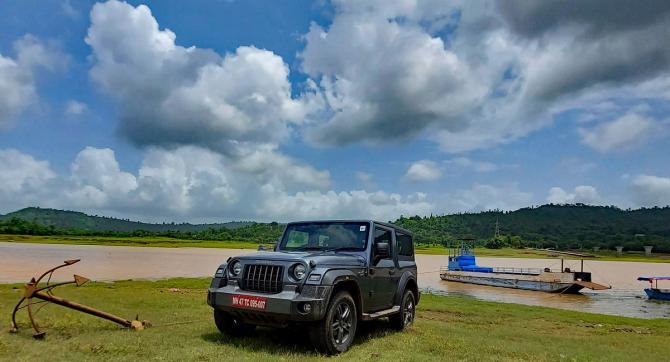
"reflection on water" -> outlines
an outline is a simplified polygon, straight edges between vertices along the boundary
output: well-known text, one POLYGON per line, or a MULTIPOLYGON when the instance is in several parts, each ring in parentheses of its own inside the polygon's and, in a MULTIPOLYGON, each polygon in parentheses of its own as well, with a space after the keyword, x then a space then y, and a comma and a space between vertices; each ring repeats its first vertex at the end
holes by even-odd
MULTIPOLYGON (((593 281, 613 287, 609 290, 599 291, 583 290, 580 295, 558 294, 478 285, 444 281, 439 278, 439 268, 446 263, 446 257, 421 255, 416 258, 419 265, 419 282, 422 288, 436 294, 452 294, 468 296, 483 300, 541 306, 588 312, 644 318, 670 318, 670 303, 648 300, 643 290, 648 284, 636 280, 637 276, 646 275, 663 275, 670 274, 670 263, 643 263, 588 260, 584 262, 584 271, 593 272, 593 281)), ((548 267, 559 269, 560 259, 483 258, 478 258, 478 264, 485 266, 534 267, 548 267)), ((577 271, 581 268, 580 261, 566 260, 563 265, 577 271)))
MULTIPOLYGON (((154 279, 177 277, 202 277, 211 276, 218 266, 229 257, 249 252, 251 250, 191 248, 155 248, 108 246, 29 244, 0 242, 0 283, 25 282, 37 273, 59 264, 65 259, 80 258, 81 262, 56 275, 56 280, 67 280, 74 273, 88 277, 93 280, 154 279)), ((439 277, 439 268, 446 263, 446 256, 430 255, 417 255, 420 287, 439 293, 452 293, 469 296, 484 300, 534 305, 606 314, 648 318, 670 317, 670 303, 648 301, 643 291, 647 284, 636 280, 639 275, 670 275, 670 263, 653 263, 594 261, 585 261, 584 270, 592 272, 594 282, 613 286, 610 290, 595 292, 587 290, 581 295, 563 295, 442 281, 439 277)), ((478 258, 478 264, 485 266, 498 266, 532 268, 560 268, 560 259, 478 258)), ((565 266, 578 271, 581 267, 579 261, 565 261, 565 266)))

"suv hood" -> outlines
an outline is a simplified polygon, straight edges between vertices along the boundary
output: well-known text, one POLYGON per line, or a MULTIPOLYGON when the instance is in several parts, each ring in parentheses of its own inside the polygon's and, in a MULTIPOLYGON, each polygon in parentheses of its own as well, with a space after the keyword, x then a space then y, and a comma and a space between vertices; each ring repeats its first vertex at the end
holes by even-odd
POLYGON ((271 261, 276 261, 315 262, 317 266, 322 265, 335 265, 358 266, 366 266, 366 260, 361 256, 355 254, 315 251, 317 252, 288 252, 280 251, 278 252, 260 252, 243 255, 233 258, 244 261, 260 260, 271 261))

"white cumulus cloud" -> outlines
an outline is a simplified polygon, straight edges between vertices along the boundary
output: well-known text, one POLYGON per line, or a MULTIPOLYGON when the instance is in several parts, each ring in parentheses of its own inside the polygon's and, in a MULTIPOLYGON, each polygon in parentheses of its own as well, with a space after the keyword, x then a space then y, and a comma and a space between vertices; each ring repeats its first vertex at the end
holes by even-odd
POLYGON ((175 33, 168 29, 162 29, 146 5, 134 7, 124 2, 113 0, 95 5, 91 12, 91 23, 86 39, 93 51, 94 66, 91 71, 92 79, 119 104, 121 133, 137 145, 200 145, 232 154, 240 143, 275 143, 287 137, 290 124, 304 122, 315 97, 292 98, 291 85, 288 79, 289 69, 281 57, 271 51, 249 46, 241 46, 232 53, 221 55, 211 50, 177 45, 175 33))
POLYGON ((57 176, 51 168, 48 161, 43 161, 37 160, 31 156, 14 149, 0 149, 0 202, 1 208, 5 211, 12 210, 16 208, 31 206, 37 203, 48 203, 54 196, 49 194, 50 184, 57 176))
POLYGON ((84 103, 79 101, 73 100, 71 100, 66 103, 65 108, 65 114, 71 116, 78 116, 83 114, 84 113, 88 110, 88 106, 84 103))
POLYGON ((276 215, 289 215, 294 219, 304 220, 309 219, 340 218, 371 218, 383 221, 395 220, 401 215, 426 215, 434 209, 434 205, 427 201, 425 194, 416 193, 405 197, 398 194, 379 191, 372 193, 361 191, 337 192, 333 191, 323 192, 301 192, 291 195, 283 193, 276 193, 266 188, 261 191, 265 193, 259 213, 260 217, 269 218, 276 217, 276 215))
POLYGON ((283 170, 269 170, 266 176, 253 168, 267 166, 252 155, 246 165, 211 150, 193 146, 183 146, 175 149, 150 148, 146 152, 138 170, 134 172, 121 169, 113 151, 106 148, 87 147, 80 152, 73 161, 68 175, 57 175, 46 161, 41 161, 15 150, 0 150, 0 213, 27 206, 38 206, 80 210, 86 212, 150 221, 186 221, 197 222, 231 220, 287 221, 299 219, 332 218, 373 218, 391 220, 403 215, 428 214, 435 208, 423 193, 404 195, 383 192, 349 191, 335 191, 329 188, 327 174, 304 165, 297 164, 287 159, 279 160, 277 167, 283 170), (299 178, 313 178, 308 181, 299 178))
POLYGON ((649 117, 642 115, 633 113, 629 113, 610 122, 601 123, 594 127, 589 129, 580 127, 579 132, 582 138, 582 142, 600 152, 606 152, 630 147, 639 144, 651 136, 656 126, 655 121, 649 117))
POLYGON ((36 79, 38 71, 42 69, 53 71, 63 68, 66 64, 67 58, 61 53, 53 48, 48 46, 32 35, 26 35, 14 42, 13 48, 16 54, 15 58, 0 54, 0 101, 0 130, 10 127, 18 115, 37 100, 36 79))
POLYGON ((638 175, 633 178, 630 185, 632 191, 635 204, 639 206, 670 206, 670 177, 666 177, 651 175, 643 175, 638 175))
POLYGON ((670 7, 662 1, 652 1, 634 6, 625 1, 598 1, 578 2, 567 7, 561 1, 544 1, 533 3, 522 1, 450 2, 422 1, 392 2, 335 0, 335 16, 329 26, 313 25, 305 36, 306 46, 301 54, 302 68, 316 83, 326 99, 325 117, 305 132, 314 143, 338 145, 360 142, 387 143, 423 136, 438 143, 442 150, 454 153, 492 147, 515 140, 550 124, 557 115, 567 111, 576 111, 592 116, 598 105, 606 103, 620 104, 627 112, 650 99, 667 103, 670 92, 670 50, 664 37, 659 37, 670 25, 670 7))
POLYGON ((550 203, 557 204, 572 204, 576 203, 591 204, 596 204, 600 202, 600 197, 595 187, 586 185, 575 186, 574 190, 569 192, 560 187, 554 187, 550 188, 548 196, 546 200, 550 203))
POLYGON ((428 160, 420 160, 410 165, 405 174, 405 179, 414 182, 425 182, 436 181, 442 176, 442 172, 439 167, 435 162, 428 160))

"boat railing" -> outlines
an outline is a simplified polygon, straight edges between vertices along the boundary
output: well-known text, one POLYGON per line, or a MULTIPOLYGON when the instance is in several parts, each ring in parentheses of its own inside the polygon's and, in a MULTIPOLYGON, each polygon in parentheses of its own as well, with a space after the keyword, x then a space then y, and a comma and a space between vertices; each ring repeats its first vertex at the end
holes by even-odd
MULTIPOLYGON (((538 275, 547 270, 540 268, 524 268, 502 267, 492 267, 492 272, 495 273, 518 274, 523 275, 538 275)), ((446 265, 440 268, 440 272, 445 272, 450 270, 446 265)), ((557 272, 559 271, 549 270, 553 272, 557 272)))
POLYGON ((541 268, 524 268, 504 267, 493 267, 493 272, 496 273, 518 274, 533 275, 538 275, 542 273, 543 269, 541 268))

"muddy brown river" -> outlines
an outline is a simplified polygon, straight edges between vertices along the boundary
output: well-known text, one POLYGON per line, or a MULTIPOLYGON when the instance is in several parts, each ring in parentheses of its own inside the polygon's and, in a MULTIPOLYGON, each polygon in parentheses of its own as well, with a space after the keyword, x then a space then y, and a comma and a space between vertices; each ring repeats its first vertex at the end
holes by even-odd
MULTIPOLYGON (((56 280, 69 280, 74 273, 99 281, 108 281, 128 279, 158 279, 174 277, 198 277, 211 276, 219 264, 229 257, 251 251, 236 249, 128 247, 112 246, 59 245, 0 242, 0 283, 16 283, 23 282, 66 259, 82 259, 82 261, 55 275, 56 280)), ((604 261, 584 261, 584 270, 592 272, 594 282, 612 286, 612 290, 598 291, 585 290, 581 295, 562 295, 442 281, 439 277, 439 268, 446 263, 446 256, 430 255, 417 255, 420 287, 426 291, 469 296, 483 300, 534 305, 597 313, 646 318, 670 318, 670 302, 648 301, 643 291, 647 284, 636 280, 639 275, 670 275, 670 263, 651 263, 604 261)), ((560 259, 482 258, 478 258, 478 264, 485 266, 560 268, 560 259)), ((566 260, 565 266, 579 271, 580 261, 566 260)))

